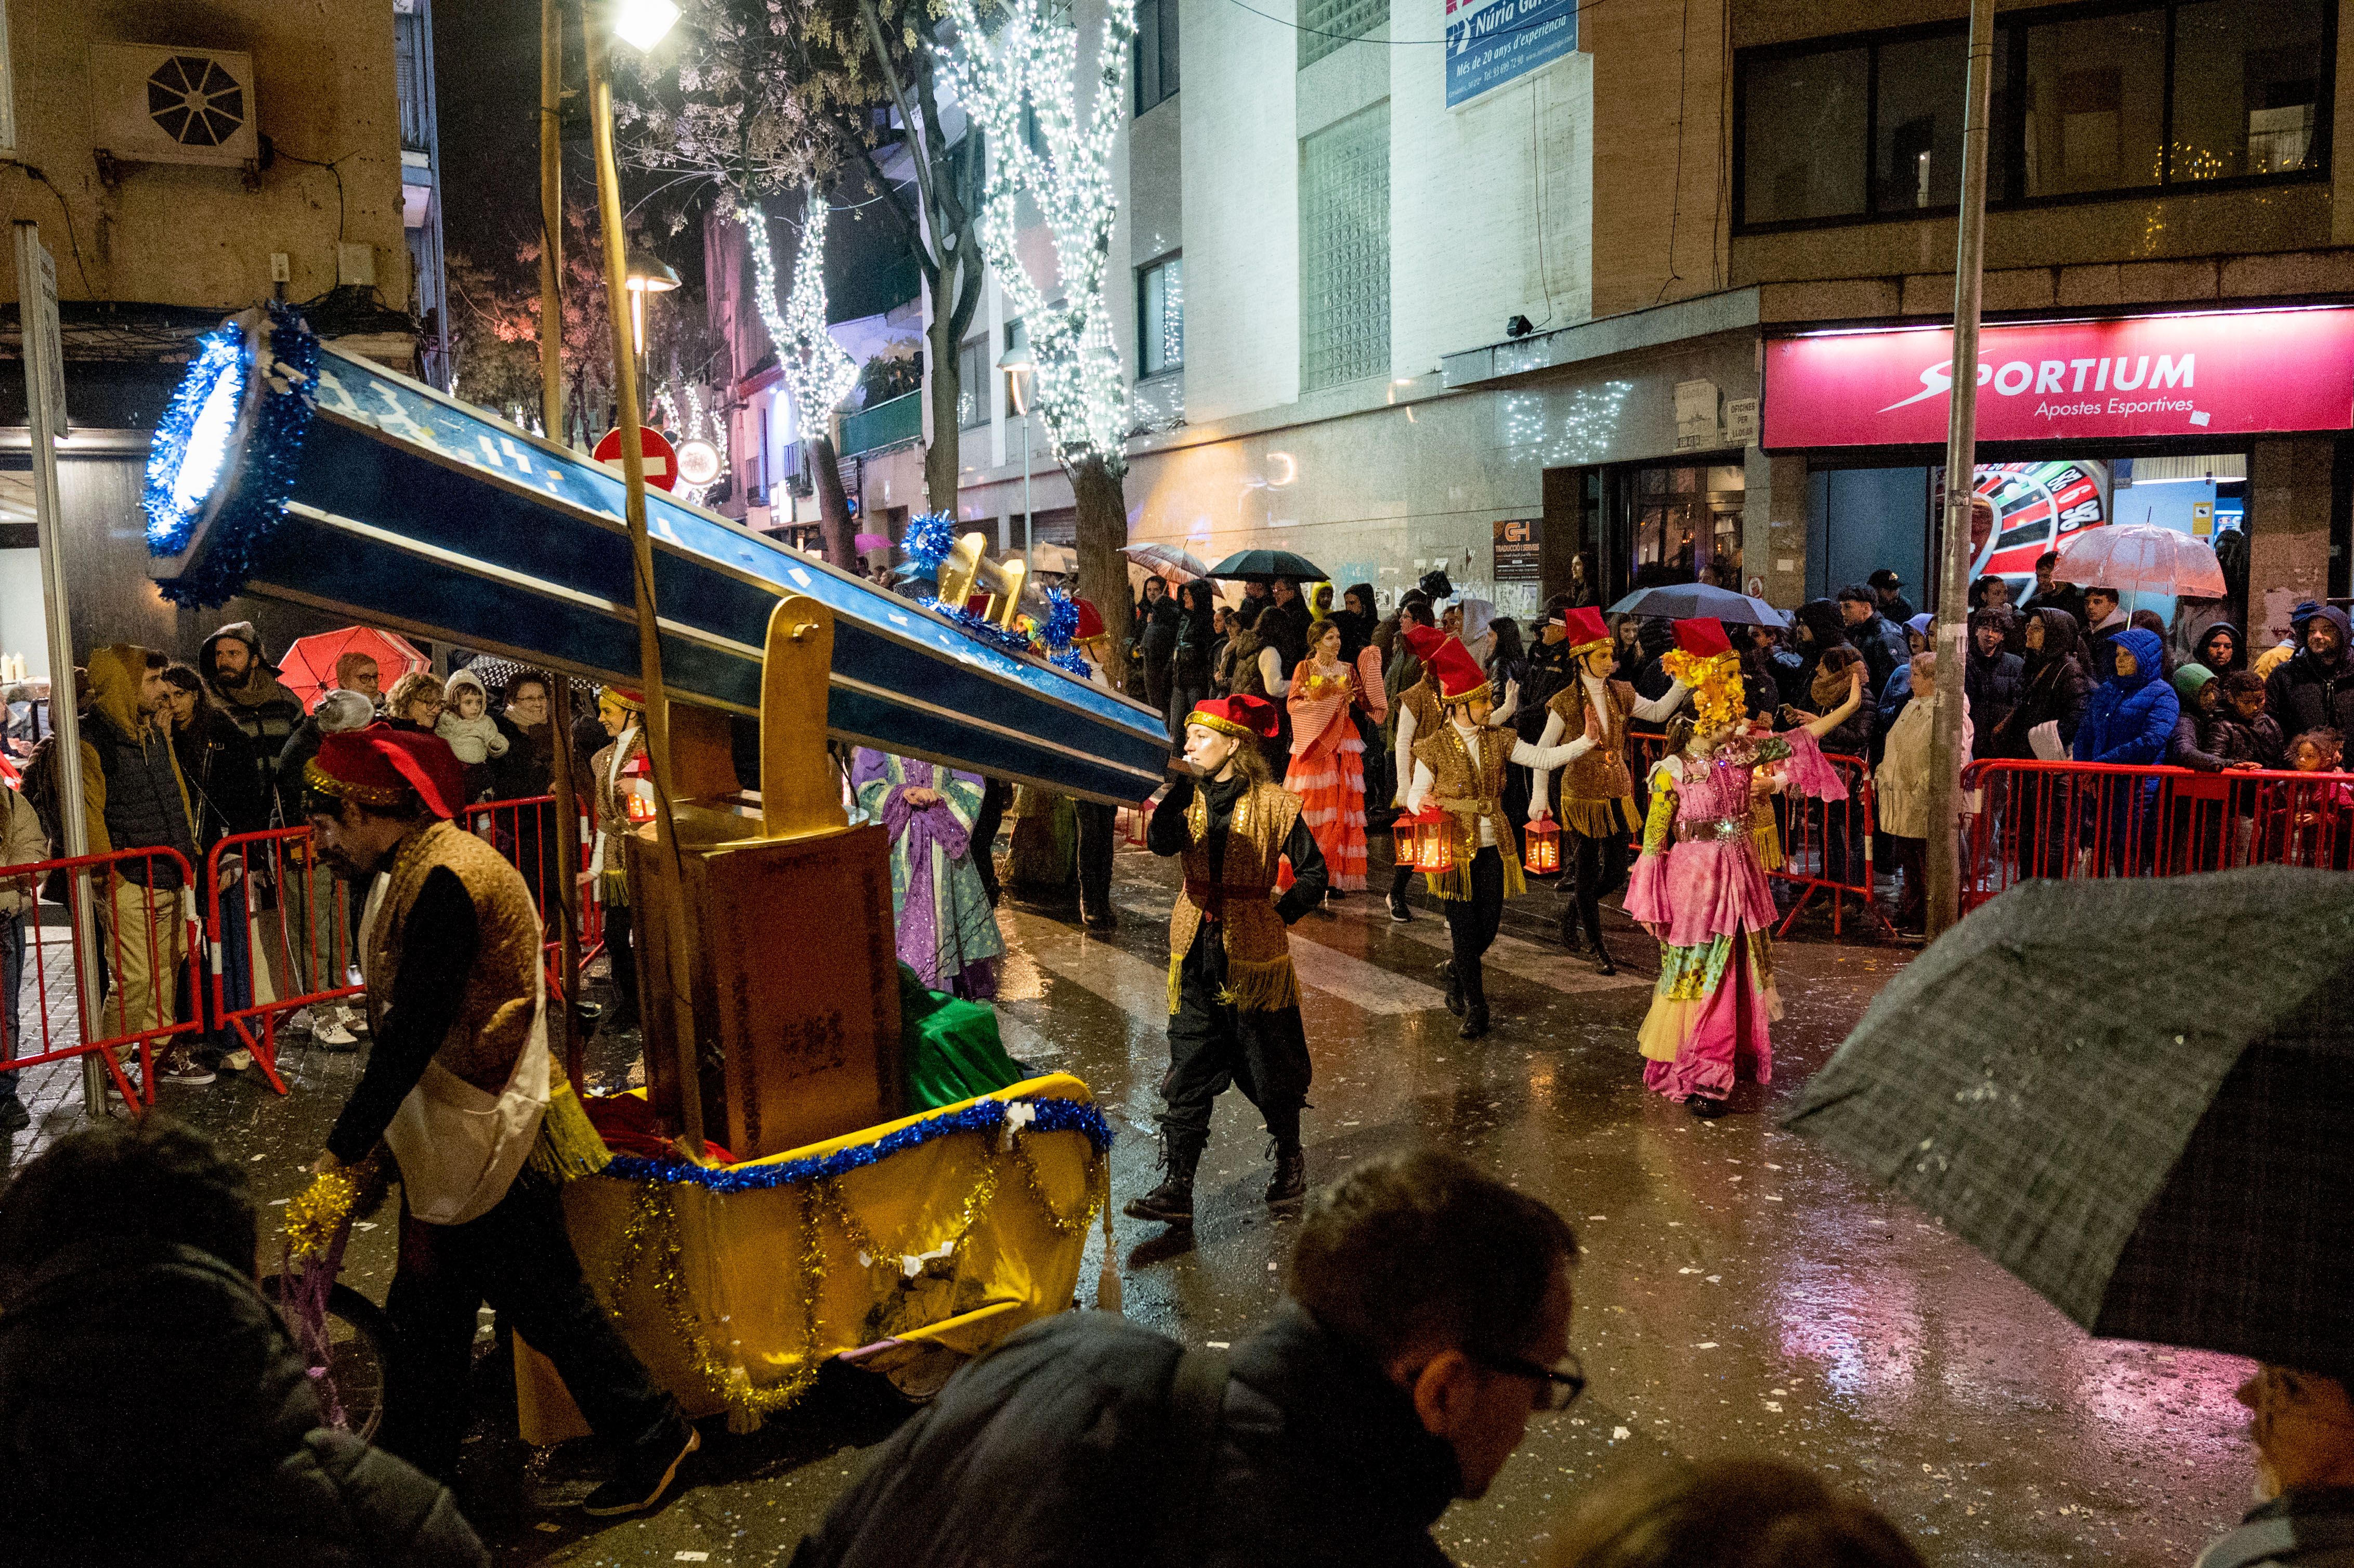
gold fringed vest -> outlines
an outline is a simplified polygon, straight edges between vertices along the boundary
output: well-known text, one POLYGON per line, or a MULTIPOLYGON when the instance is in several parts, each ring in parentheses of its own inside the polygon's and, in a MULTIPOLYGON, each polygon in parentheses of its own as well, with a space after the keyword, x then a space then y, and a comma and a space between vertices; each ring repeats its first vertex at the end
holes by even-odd
POLYGON ((1426 737, 1418 736, 1412 749, 1416 759, 1431 769, 1434 783, 1423 800, 1426 808, 1435 805, 1444 813, 1450 830, 1451 865, 1447 872, 1425 874, 1432 895, 1450 901, 1472 898, 1471 863, 1479 848, 1479 822, 1488 820, 1502 865, 1504 897, 1520 896, 1526 888, 1512 828, 1500 802, 1515 736, 1510 727, 1491 725, 1479 729, 1479 757, 1477 768, 1456 726, 1447 722, 1426 737))
MULTIPOLYGON (((1602 683, 1606 700, 1600 716, 1604 735, 1595 747, 1563 768, 1557 787, 1556 816, 1562 827, 1588 837, 1606 838, 1643 826, 1634 806, 1632 780, 1625 758, 1628 717, 1639 700, 1629 683, 1606 679, 1602 683)), ((1549 711, 1562 719, 1568 739, 1584 736, 1590 696, 1581 670, 1569 685, 1555 693, 1547 704, 1549 711)))
POLYGON ((1299 996, 1284 924, 1274 905, 1278 862, 1303 802, 1271 781, 1249 787, 1235 800, 1219 874, 1214 884, 1209 862, 1207 790, 1198 786, 1185 813, 1190 843, 1182 857, 1185 890, 1172 910, 1170 936, 1169 1010, 1172 1015, 1180 1010, 1182 965, 1207 911, 1215 912, 1227 961, 1227 985, 1218 1001, 1246 1011, 1266 1012, 1299 1005, 1299 996))

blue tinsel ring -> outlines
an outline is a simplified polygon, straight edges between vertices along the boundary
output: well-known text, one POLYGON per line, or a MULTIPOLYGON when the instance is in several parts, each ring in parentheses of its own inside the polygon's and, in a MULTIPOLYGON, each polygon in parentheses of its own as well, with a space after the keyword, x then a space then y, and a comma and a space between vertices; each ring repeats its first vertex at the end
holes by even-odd
POLYGON ((938 564, 946 558, 955 546, 954 517, 948 512, 932 512, 918 515, 909 525, 903 538, 903 547, 911 561, 934 569, 929 575, 936 576, 938 564))
POLYGON ((1005 1124, 1009 1102, 1032 1106, 1035 1115, 1028 1129, 1045 1132, 1076 1131, 1085 1134, 1098 1153, 1108 1151, 1116 1135, 1098 1109, 1090 1103, 1055 1098, 1013 1101, 988 1099, 901 1128, 875 1140, 817 1158, 734 1167, 708 1167, 616 1155, 602 1174, 612 1179, 694 1184, 718 1192, 760 1191, 830 1179, 872 1165, 891 1155, 957 1133, 995 1133, 1005 1124))

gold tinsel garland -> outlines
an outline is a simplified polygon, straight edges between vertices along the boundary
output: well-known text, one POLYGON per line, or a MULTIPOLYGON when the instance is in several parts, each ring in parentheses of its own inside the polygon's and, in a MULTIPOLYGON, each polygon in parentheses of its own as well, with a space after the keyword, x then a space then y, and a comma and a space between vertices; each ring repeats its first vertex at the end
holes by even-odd
POLYGON ((282 1226, 288 1259, 298 1264, 324 1256, 347 1224, 356 1202, 357 1188, 351 1177, 340 1169, 318 1171, 308 1187, 288 1202, 282 1226))
POLYGON ((1709 735, 1729 730, 1746 714, 1745 693, 1737 655, 1731 652, 1713 655, 1691 654, 1680 649, 1670 651, 1661 656, 1661 668, 1691 689, 1699 734, 1709 735))
MULTIPOLYGON (((801 1361, 782 1381, 764 1387, 753 1384, 740 1360, 723 1358, 689 1298, 673 1185, 659 1181, 643 1182, 620 1239, 620 1265, 611 1287, 616 1301, 649 1258, 665 1317, 707 1390, 728 1407, 730 1430, 751 1431, 767 1416, 799 1401, 815 1383, 820 1364, 819 1293, 828 1268, 821 1222, 830 1220, 873 1266, 898 1267, 913 1241, 896 1246, 881 1242, 849 1212, 833 1180, 821 1180, 801 1187, 802 1255, 799 1298, 804 1323, 801 1361)), ((1052 1230, 1066 1238, 1083 1234, 1108 1203, 1108 1160, 1098 1150, 1090 1159, 1087 1198, 1076 1218, 1058 1213, 1048 1199, 1019 1133, 1006 1151, 1052 1230)), ((957 1228, 948 1245, 959 1251, 996 1193, 1000 1178, 997 1150, 986 1156, 983 1173, 961 1202, 957 1228)))

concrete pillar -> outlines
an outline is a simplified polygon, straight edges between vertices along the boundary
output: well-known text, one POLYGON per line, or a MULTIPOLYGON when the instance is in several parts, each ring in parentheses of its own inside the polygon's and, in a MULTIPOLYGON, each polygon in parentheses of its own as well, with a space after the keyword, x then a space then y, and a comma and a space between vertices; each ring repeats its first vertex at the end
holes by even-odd
POLYGON ((1746 453, 1744 530, 1744 578, 1763 577, 1766 589, 1764 597, 1779 609, 1793 609, 1805 599, 1806 576, 1808 467, 1804 454, 1769 453, 1753 446, 1746 453))
POLYGON ((2248 515, 2250 638, 2259 646, 2288 636, 2290 610, 2299 599, 2327 597, 2331 554, 2332 442, 2323 438, 2284 438, 2253 441, 2251 455, 2248 515))

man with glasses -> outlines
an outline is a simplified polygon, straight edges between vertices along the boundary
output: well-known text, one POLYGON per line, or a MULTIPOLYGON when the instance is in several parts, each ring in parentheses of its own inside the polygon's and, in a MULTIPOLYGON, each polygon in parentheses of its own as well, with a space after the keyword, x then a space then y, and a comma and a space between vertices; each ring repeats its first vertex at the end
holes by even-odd
POLYGON ((956 1374, 935 1402, 906 1424, 796 1552, 792 1568, 894 1568, 909 1562, 1008 1562, 1045 1568, 1147 1558, 1170 1563, 1348 1565, 1447 1563, 1428 1530, 1455 1499, 1483 1496, 1539 1413, 1564 1409, 1585 1387, 1568 1341, 1576 1238, 1560 1214, 1450 1154, 1426 1151, 1368 1162, 1317 1198, 1304 1218, 1290 1262, 1288 1298, 1271 1321, 1235 1345, 1225 1365, 1109 1313, 1062 1313, 1020 1331, 956 1374))

